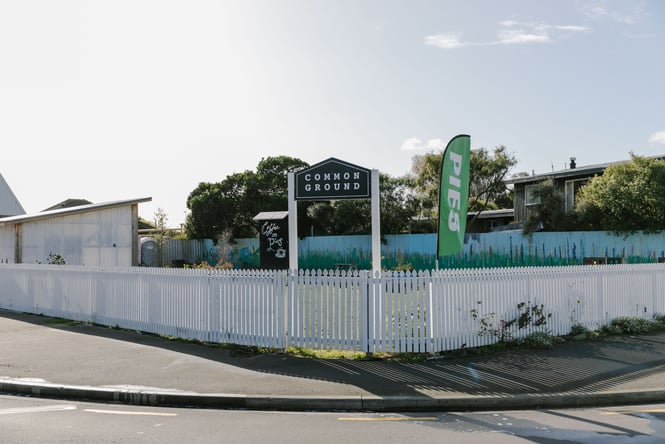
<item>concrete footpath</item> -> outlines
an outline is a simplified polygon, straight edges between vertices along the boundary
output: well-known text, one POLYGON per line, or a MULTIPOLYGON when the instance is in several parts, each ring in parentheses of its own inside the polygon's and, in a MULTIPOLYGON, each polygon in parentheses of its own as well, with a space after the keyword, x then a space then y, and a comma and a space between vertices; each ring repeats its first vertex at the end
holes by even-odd
POLYGON ((481 357, 431 359, 424 362, 393 362, 374 360, 329 360, 295 357, 283 354, 235 355, 228 349, 165 339, 152 335, 79 323, 63 323, 51 318, 0 310, 0 393, 97 402, 158 406, 276 410, 375 411, 459 411, 578 407, 665 402, 665 333, 565 343, 551 350, 510 352, 481 357))

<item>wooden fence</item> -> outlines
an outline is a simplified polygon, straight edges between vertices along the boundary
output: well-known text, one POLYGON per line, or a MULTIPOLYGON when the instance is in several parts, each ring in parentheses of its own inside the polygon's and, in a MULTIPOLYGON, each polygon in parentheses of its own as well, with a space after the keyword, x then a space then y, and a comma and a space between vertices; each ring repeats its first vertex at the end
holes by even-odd
POLYGON ((652 319, 655 314, 665 314, 665 265, 657 264, 441 270, 429 272, 387 272, 375 277, 370 272, 302 271, 171 269, 138 267, 109 269, 73 266, 14 264, 0 264, 0 308, 113 326, 158 334, 204 341, 284 349, 290 347, 378 352, 437 352, 494 343, 502 333, 520 338, 541 329, 557 336, 569 333, 573 324, 596 330, 618 316, 652 319), (521 329, 510 321, 521 317, 526 321, 521 329))

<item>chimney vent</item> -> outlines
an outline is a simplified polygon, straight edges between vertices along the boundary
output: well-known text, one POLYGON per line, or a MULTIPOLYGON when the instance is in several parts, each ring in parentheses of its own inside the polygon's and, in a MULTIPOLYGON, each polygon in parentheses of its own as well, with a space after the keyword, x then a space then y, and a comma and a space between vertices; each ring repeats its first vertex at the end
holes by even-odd
POLYGON ((575 157, 571 157, 570 160, 570 166, 569 164, 570 169, 575 169, 576 167, 576 159, 575 157))

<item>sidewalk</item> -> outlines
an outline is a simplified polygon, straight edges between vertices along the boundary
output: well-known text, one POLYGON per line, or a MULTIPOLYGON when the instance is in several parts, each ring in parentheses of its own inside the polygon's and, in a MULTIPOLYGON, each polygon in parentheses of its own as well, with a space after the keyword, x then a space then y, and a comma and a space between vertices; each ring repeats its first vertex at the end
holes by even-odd
POLYGON ((415 363, 375 361, 326 360, 294 357, 283 354, 233 356, 229 350, 197 344, 166 340, 153 335, 83 324, 57 323, 54 319, 0 310, 0 393, 28 395, 77 400, 159 406, 293 410, 413 411, 443 411, 557 408, 659 402, 665 402, 665 333, 561 344, 552 350, 503 353, 485 357, 454 359, 436 359, 415 363))

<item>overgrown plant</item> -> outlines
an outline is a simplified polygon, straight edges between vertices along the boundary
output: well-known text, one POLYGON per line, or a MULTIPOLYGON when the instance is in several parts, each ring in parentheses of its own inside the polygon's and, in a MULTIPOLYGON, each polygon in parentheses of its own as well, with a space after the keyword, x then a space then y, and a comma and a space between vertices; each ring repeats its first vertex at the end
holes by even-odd
POLYGON ((66 261, 63 256, 59 254, 51 252, 48 257, 47 259, 47 263, 49 264, 58 265, 66 265, 66 261))
POLYGON ((664 329, 665 327, 664 317, 661 315, 654 315, 653 320, 631 317, 620 317, 613 319, 609 325, 606 325, 601 328, 602 333, 609 335, 618 335, 622 334, 635 335, 640 335, 664 329))
POLYGON ((171 237, 170 233, 167 227, 168 217, 166 213, 162 208, 158 208, 154 214, 154 224, 155 228, 152 235, 158 246, 159 253, 158 258, 159 266, 164 266, 164 257, 163 259, 165 245, 171 237))
MULTIPOLYGON (((545 309, 543 304, 535 305, 529 302, 521 302, 517 304, 517 316, 512 319, 498 319, 498 325, 496 312, 481 315, 479 309, 471 309, 472 319, 480 321, 480 329, 478 334, 481 336, 490 336, 495 338, 500 342, 511 342, 513 339, 513 331, 516 326, 518 331, 529 327, 540 329, 542 333, 549 334, 545 329, 547 322, 551 317, 552 313, 545 313, 545 309)), ((477 304, 481 305, 483 301, 478 301, 477 304)))
POLYGON ((232 251, 233 235, 232 231, 229 229, 224 230, 218 235, 216 244, 217 258, 217 262, 215 268, 226 269, 232 269, 233 267, 230 256, 232 251))

